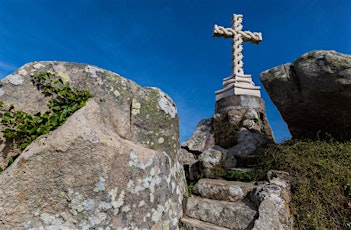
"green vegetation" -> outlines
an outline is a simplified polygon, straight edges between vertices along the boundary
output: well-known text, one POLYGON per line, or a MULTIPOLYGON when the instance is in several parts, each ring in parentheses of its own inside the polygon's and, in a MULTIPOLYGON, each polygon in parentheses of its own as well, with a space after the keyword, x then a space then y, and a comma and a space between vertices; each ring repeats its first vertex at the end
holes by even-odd
POLYGON ((279 145, 271 145, 265 152, 260 161, 259 168, 263 170, 275 169, 289 172, 292 178, 292 198, 291 209, 295 219, 295 229, 351 229, 351 142, 341 143, 334 141, 328 141, 292 140, 279 145))
POLYGON ((253 171, 244 171, 228 169, 223 168, 220 164, 216 164, 218 165, 215 165, 213 171, 215 175, 214 174, 214 178, 221 178, 229 181, 233 181, 250 182, 258 180, 258 176, 261 171, 251 170, 253 171))
POLYGON ((230 170, 226 170, 226 172, 224 176, 223 175, 223 179, 231 181, 238 181, 247 182, 251 182, 256 180, 256 176, 255 171, 242 171, 230 170))
POLYGON ((1 122, 6 128, 2 131, 6 140, 6 141, 14 143, 19 149, 24 149, 33 141, 41 135, 46 134, 55 129, 66 121, 67 118, 77 110, 85 105, 87 101, 91 96, 89 90, 79 90, 70 88, 69 84, 63 82, 61 78, 56 78, 54 74, 48 73, 43 73, 32 77, 32 82, 46 97, 50 97, 48 104, 48 110, 42 114, 40 112, 33 115, 22 111, 16 111, 15 106, 11 104, 8 109, 4 109, 4 105, 0 101, 0 109, 5 112, 0 114, 1 122))
POLYGON ((192 194, 193 189, 195 185, 195 183, 194 182, 190 182, 189 184, 188 182, 188 190, 189 194, 192 194))

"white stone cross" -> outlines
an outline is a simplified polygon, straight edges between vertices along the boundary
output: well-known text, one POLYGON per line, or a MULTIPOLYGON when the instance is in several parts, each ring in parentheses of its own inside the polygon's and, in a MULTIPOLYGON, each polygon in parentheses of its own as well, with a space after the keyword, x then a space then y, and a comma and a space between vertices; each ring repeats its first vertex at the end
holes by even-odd
POLYGON ((234 14, 232 20, 232 28, 225 28, 221 26, 215 25, 213 32, 213 36, 216 37, 232 38, 232 75, 229 77, 224 79, 222 89, 216 92, 216 101, 224 97, 232 95, 252 95, 260 97, 260 86, 255 86, 251 78, 251 75, 245 75, 243 69, 243 58, 242 49, 243 51, 242 42, 250 42, 258 44, 262 41, 262 34, 257 32, 242 31, 242 20, 243 16, 239 14, 234 14))

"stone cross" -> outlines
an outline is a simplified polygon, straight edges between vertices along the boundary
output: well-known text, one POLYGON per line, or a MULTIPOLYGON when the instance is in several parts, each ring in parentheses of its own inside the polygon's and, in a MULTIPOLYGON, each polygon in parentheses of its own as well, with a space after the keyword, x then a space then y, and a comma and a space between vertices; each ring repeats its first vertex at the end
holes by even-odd
POLYGON ((216 37, 232 38, 232 75, 229 77, 224 79, 223 86, 222 90, 216 91, 216 101, 226 96, 233 95, 252 95, 260 97, 260 87, 254 85, 251 78, 251 75, 245 75, 243 69, 243 58, 242 49, 243 51, 242 42, 250 42, 258 44, 262 41, 262 34, 257 32, 242 31, 242 20, 243 16, 239 14, 234 14, 232 20, 232 28, 225 28, 221 26, 215 25, 213 32, 213 36, 216 37))

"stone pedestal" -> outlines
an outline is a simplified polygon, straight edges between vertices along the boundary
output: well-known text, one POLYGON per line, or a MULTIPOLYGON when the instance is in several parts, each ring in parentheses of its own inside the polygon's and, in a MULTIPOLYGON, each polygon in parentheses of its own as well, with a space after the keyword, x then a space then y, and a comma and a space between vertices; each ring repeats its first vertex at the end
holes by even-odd
POLYGON ((223 153, 220 160, 212 154, 210 158, 214 168, 217 163, 225 168, 244 167, 250 167, 255 165, 257 158, 261 153, 261 148, 274 140, 272 131, 266 116, 266 112, 264 102, 262 98, 250 95, 232 95, 220 99, 216 103, 214 117, 201 121, 193 134, 187 141, 182 144, 183 150, 196 155, 201 164, 204 168, 208 169, 207 164, 208 160, 199 156, 202 154, 207 156, 206 153, 212 153, 213 147, 223 153))
POLYGON ((272 131, 266 116, 265 106, 262 98, 250 95, 230 95, 232 96, 225 97, 216 102, 215 113, 212 124, 215 141, 215 144, 227 149, 229 150, 222 164, 225 168, 230 168, 234 166, 245 166, 254 164, 257 157, 258 151, 257 150, 267 143, 274 140, 272 131))
POLYGON ((266 112, 264 102, 262 98, 256 96, 248 95, 232 95, 225 97, 217 101, 216 100, 215 109, 215 113, 220 113, 238 109, 253 109, 260 113, 263 113, 264 117, 265 117, 266 112))
POLYGON ((216 102, 215 109, 214 122, 214 130, 215 142, 222 147, 230 147, 231 143, 230 139, 235 139, 236 135, 241 128, 245 128, 249 130, 255 130, 260 133, 264 134, 270 138, 274 139, 272 131, 266 116, 265 104, 262 98, 250 95, 230 95, 232 96, 225 97, 216 102), (218 126, 215 125, 217 123, 218 126))

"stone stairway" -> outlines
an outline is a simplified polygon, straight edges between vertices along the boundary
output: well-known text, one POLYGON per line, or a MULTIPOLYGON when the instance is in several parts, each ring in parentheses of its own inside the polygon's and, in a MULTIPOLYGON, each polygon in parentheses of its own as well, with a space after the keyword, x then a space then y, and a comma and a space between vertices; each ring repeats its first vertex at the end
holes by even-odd
POLYGON ((237 230, 241 229, 252 230, 292 229, 292 220, 288 204, 290 200, 288 186, 284 181, 285 173, 277 171, 271 171, 267 174, 270 177, 268 182, 262 182, 250 183, 235 181, 229 181, 214 179, 200 179, 196 184, 190 197, 186 199, 184 207, 184 216, 181 220, 181 230, 217 230, 232 229, 237 230))
POLYGON ((249 183, 209 179, 201 179, 195 186, 193 190, 193 195, 187 199, 185 207, 185 217, 181 219, 184 229, 194 229, 198 230, 213 229, 248 229, 253 223, 256 218, 257 211, 253 205, 245 201, 247 195, 254 187, 253 183, 249 183))

